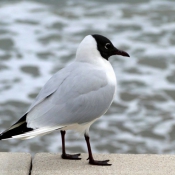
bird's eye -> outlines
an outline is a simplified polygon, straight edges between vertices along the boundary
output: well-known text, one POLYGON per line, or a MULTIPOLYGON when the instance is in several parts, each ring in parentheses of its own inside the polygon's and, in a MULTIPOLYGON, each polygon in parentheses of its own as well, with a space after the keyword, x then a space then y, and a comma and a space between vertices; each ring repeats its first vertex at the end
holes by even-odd
POLYGON ((110 48, 110 43, 106 43, 105 48, 108 49, 110 48))

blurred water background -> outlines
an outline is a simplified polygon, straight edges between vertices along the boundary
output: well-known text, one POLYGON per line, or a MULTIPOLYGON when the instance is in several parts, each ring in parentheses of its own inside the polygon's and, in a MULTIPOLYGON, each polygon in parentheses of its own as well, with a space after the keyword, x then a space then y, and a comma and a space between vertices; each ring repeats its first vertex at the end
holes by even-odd
MULTIPOLYGON (((111 39, 115 46, 126 51, 130 54, 130 58, 114 56, 109 59, 114 68, 118 81, 118 91, 116 95, 115 100, 108 112, 95 123, 92 126, 90 132, 92 144, 93 152, 100 153, 146 153, 171 154, 175 153, 175 40, 175 4, 174 0, 139 0, 109 1, 105 0, 101 1, 60 0, 26 1, 5 1, 1 0, 0 3, 0 132, 7 128, 22 116, 34 99, 40 89, 51 76, 54 73, 63 67, 74 59, 78 45, 86 35, 96 33, 101 34, 111 39)), ((24 141, 16 140, 1 141, 0 146, 0 151, 14 151, 29 152, 33 154, 37 152, 61 152, 61 140, 59 132, 55 132, 48 135, 24 141)), ((87 152, 86 145, 84 138, 70 131, 66 138, 67 152, 87 152)))

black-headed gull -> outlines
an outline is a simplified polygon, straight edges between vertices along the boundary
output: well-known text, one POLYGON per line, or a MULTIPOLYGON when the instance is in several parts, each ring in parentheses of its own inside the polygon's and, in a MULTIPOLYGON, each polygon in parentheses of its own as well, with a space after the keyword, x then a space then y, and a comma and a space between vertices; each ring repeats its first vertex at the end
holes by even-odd
POLYGON ((95 165, 112 165, 107 163, 109 160, 100 161, 94 160, 92 153, 90 144, 89 129, 90 125, 103 115, 109 108, 114 98, 116 90, 116 77, 113 69, 108 59, 111 55, 120 55, 129 57, 129 54, 114 47, 110 40, 103 36, 95 34, 93 35, 89 35, 85 37, 78 47, 75 60, 69 65, 60 70, 51 77, 41 90, 35 100, 24 115, 12 126, 0 135, 0 140, 13 138, 28 139, 49 133, 55 130, 60 130, 62 138, 62 159, 68 159, 79 160, 80 154, 73 154, 75 155, 66 154, 65 147, 65 141, 64 137, 67 130, 76 130, 84 133, 85 139, 87 144, 89 155, 89 163, 95 165))

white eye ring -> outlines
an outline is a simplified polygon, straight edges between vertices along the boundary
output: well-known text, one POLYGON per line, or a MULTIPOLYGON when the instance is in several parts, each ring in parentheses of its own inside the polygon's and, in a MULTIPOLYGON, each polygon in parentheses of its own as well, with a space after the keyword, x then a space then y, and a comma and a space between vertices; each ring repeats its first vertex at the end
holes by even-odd
POLYGON ((106 49, 108 49, 106 46, 111 44, 109 43, 108 42, 105 46, 106 49))

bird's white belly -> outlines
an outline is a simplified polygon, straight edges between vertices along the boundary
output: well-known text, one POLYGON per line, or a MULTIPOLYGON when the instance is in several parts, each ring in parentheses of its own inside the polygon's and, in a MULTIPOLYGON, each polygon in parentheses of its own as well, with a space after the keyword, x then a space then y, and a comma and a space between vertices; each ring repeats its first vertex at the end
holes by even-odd
POLYGON ((70 125, 63 128, 61 129, 68 130, 73 130, 80 133, 84 134, 85 132, 85 131, 89 130, 90 127, 98 118, 94 119, 93 121, 81 124, 76 124, 78 123, 70 125))

